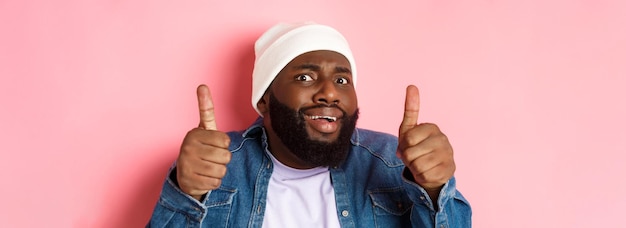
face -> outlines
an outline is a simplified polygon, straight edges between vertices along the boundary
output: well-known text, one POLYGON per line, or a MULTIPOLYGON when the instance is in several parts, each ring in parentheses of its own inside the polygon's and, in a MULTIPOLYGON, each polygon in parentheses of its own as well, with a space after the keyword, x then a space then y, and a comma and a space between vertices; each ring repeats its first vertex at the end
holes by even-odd
POLYGON ((287 166, 289 162, 301 163, 305 166, 318 166, 337 165, 344 159, 347 154, 350 144, 349 140, 358 119, 358 107, 356 95, 352 81, 351 69, 348 61, 343 55, 329 51, 315 51, 298 56, 288 64, 277 76, 259 103, 259 108, 265 117, 265 125, 268 132, 272 153, 287 166))

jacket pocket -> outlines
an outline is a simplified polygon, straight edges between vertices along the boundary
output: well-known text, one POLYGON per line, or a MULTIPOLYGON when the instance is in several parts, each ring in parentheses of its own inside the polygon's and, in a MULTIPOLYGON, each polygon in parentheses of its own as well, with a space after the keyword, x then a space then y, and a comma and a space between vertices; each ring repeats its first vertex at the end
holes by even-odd
POLYGON ((231 189, 223 187, 219 188, 211 191, 205 203, 207 207, 207 211, 205 219, 203 220, 203 224, 209 224, 210 227, 228 227, 229 218, 230 218, 233 201, 235 196, 237 192, 235 189, 231 189))
POLYGON ((413 204, 402 187, 397 187, 395 188, 383 188, 371 190, 368 191, 370 197, 372 201, 374 218, 376 227, 401 227, 409 225, 410 221, 410 214, 409 212, 413 204))

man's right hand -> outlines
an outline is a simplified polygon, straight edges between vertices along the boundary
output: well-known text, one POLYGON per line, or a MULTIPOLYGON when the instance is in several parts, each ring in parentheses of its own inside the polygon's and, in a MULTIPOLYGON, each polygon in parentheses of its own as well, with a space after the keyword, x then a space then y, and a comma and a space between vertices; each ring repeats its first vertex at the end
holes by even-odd
POLYGON ((217 130, 215 119, 213 101, 209 89, 206 85, 200 85, 197 89, 197 94, 200 117, 200 122, 199 127, 189 131, 185 137, 182 143, 179 156, 177 160, 176 175, 179 187, 182 191, 199 200, 209 191, 219 187, 222 179, 226 173, 226 166, 230 161, 232 155, 228 148, 230 143, 230 139, 226 133, 217 130))

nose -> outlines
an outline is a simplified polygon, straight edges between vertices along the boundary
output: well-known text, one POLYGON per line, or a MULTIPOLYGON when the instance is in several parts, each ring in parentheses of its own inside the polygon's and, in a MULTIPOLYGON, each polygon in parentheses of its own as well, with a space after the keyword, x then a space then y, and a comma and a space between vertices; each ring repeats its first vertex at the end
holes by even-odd
POLYGON ((338 91, 336 87, 336 84, 331 80, 324 80, 320 85, 320 86, 317 92, 314 96, 313 98, 316 103, 333 104, 337 104, 341 101, 339 101, 339 96, 338 91))

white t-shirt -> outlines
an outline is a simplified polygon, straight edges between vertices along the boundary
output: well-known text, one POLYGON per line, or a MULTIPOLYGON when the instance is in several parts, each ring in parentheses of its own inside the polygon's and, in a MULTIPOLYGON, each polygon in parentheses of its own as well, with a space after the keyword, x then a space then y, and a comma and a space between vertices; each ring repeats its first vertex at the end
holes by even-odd
POLYGON ((281 163, 268 152, 266 151, 271 158, 274 166, 273 172, 268 185, 267 201, 263 223, 263 227, 313 227, 317 228, 322 227, 340 227, 336 207, 334 191, 330 178, 330 173, 328 167, 319 167, 305 170, 295 169, 287 166, 281 163))

